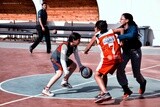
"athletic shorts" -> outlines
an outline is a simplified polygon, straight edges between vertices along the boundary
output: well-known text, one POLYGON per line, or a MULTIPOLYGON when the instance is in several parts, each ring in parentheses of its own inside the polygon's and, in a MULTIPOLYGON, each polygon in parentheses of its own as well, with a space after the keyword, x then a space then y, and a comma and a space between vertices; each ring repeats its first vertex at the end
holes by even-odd
MULTIPOLYGON (((51 60, 53 67, 55 71, 60 70, 64 71, 63 70, 61 63, 59 58, 59 60, 54 60, 56 59, 51 58, 51 60)), ((70 59, 69 58, 66 62, 67 66, 68 67, 74 62, 70 59)))
POLYGON ((100 63, 96 70, 97 71, 102 74, 104 75, 109 74, 107 73, 113 74, 117 68, 119 64, 120 63, 117 63, 113 64, 103 64, 101 65, 100 63))

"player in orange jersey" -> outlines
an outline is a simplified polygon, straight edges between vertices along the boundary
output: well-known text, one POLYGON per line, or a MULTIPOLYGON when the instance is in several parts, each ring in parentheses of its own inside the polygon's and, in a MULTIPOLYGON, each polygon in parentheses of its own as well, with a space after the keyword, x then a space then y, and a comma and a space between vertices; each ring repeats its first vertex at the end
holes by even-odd
MULTIPOLYGON (((108 73, 113 74, 119 64, 122 60, 121 55, 121 48, 119 40, 116 35, 115 32, 119 32, 119 30, 118 29, 114 30, 110 29, 110 30, 107 29, 108 25, 107 25, 106 21, 100 20, 96 22, 95 27, 95 34, 92 38, 90 42, 85 49, 84 53, 87 54, 88 52, 95 42, 97 42, 99 48, 101 53, 101 59, 94 75, 94 77, 101 91, 101 92, 96 98, 95 103, 101 103, 101 102, 110 100, 112 98, 107 89, 105 85, 107 85, 107 75, 108 73)), ((121 31, 123 31, 122 29, 121 31)))

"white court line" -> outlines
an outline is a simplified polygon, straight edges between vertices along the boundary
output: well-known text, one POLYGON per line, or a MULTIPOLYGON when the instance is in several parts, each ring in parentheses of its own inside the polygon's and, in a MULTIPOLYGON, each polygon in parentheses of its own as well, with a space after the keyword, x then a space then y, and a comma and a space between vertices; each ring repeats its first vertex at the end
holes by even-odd
MULTIPOLYGON (((92 81, 81 83, 82 84, 73 85, 73 88, 76 87, 87 84, 94 82, 95 82, 93 79, 92 81)), ((60 91, 68 88, 59 88, 61 89, 53 90, 50 92, 55 92, 60 91)))
MULTIPOLYGON (((42 94, 34 95, 34 96, 28 96, 28 97, 20 98, 20 99, 12 100, 14 100, 0 104, 0 106, 4 106, 4 105, 7 105, 12 103, 19 102, 24 100, 33 98, 34 97, 40 96, 42 94)), ((81 84, 74 85, 73 87, 78 87, 78 86, 84 85, 89 83, 96 82, 94 80, 89 82, 86 82, 81 84)), ((160 64, 154 66, 147 67, 140 70, 146 70, 147 69, 153 68, 158 66, 160 66, 160 64)), ((52 92, 60 91, 60 90, 65 90, 66 88, 61 88, 62 89, 52 90, 52 92)), ((160 81, 160 80, 157 79, 151 78, 150 77, 146 77, 151 79, 160 81)), ((108 78, 112 78, 112 77, 115 77, 116 75, 109 76, 108 78)), ((152 97, 153 95, 159 95, 160 93, 152 94, 152 97)), ((0 87, 1 91, 2 89, 1 86, 0 87)), ((130 72, 127 73, 126 74, 129 74, 130 72)), ((151 95, 148 95, 148 96, 151 96, 151 95)), ((147 96, 147 95, 146 95, 147 96)))
MULTIPOLYGON (((0 106, 8 105, 9 104, 21 101, 28 99, 30 99, 34 97, 37 97, 43 94, 36 94, 38 95, 30 96, 26 97, 14 100, 4 103, 0 104, 0 106)), ((83 85, 94 82, 94 81, 95 80, 91 81, 79 84, 73 86, 73 87, 77 87, 83 85)), ((61 91, 62 90, 66 90, 66 88, 59 88, 61 89, 52 90, 52 92, 61 91)), ((1 88, 0 86, 1 90, 4 90, 1 88)), ((43 96, 43 98, 44 98, 44 97, 43 96)))
POLYGON ((26 97, 14 100, 4 103, 0 104, 0 106, 8 105, 9 104, 22 101, 28 99, 33 98, 33 96, 29 96, 31 97, 26 97))

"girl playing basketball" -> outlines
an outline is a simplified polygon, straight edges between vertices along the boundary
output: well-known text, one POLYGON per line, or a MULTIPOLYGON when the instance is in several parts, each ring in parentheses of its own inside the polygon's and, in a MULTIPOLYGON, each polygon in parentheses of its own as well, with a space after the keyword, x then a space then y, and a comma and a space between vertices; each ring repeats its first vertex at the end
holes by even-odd
POLYGON ((114 30, 110 29, 108 32, 107 28, 108 26, 106 22, 107 21, 100 20, 96 22, 95 27, 95 34, 92 38, 90 42, 85 49, 84 53, 87 54, 88 52, 95 42, 97 42, 98 45, 101 52, 101 59, 94 75, 94 77, 101 91, 101 92, 97 97, 95 101, 95 103, 100 103, 104 101, 110 100, 112 98, 105 85, 107 84, 107 75, 108 73, 113 74, 115 70, 119 64, 122 60, 121 55, 121 50, 120 43, 117 37, 118 36, 113 33, 118 32, 120 31, 118 30, 114 30))
POLYGON ((51 87, 62 75, 64 72, 64 77, 61 83, 62 88, 63 87, 72 88, 72 87, 69 82, 68 83, 69 78, 75 70, 77 66, 75 62, 69 58, 72 53, 74 53, 75 58, 79 66, 79 68, 83 67, 80 60, 77 47, 79 45, 81 37, 81 35, 77 33, 73 32, 69 37, 67 42, 65 42, 59 45, 56 50, 52 53, 51 57, 51 61, 53 65, 53 69, 54 68, 56 73, 55 74, 50 80, 46 86, 44 88, 42 92, 42 94, 49 96, 54 96, 54 94, 49 91, 51 87))

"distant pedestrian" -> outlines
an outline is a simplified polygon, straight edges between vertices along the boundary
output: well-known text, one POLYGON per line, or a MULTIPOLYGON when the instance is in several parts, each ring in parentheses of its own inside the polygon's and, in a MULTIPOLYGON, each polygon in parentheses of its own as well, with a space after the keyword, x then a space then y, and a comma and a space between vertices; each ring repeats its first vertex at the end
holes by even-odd
POLYGON ((32 54, 34 48, 42 41, 43 37, 45 37, 47 51, 45 52, 50 53, 51 51, 51 47, 50 34, 49 29, 47 25, 47 20, 48 16, 46 11, 47 7, 47 3, 45 2, 43 2, 42 5, 42 9, 38 11, 38 23, 36 27, 38 34, 38 36, 32 45, 30 46, 29 50, 32 54))

